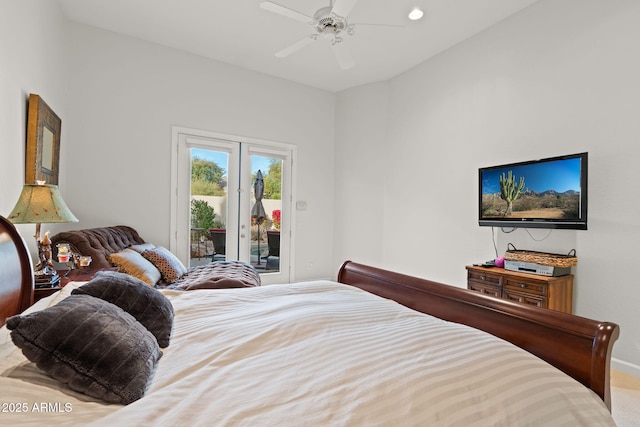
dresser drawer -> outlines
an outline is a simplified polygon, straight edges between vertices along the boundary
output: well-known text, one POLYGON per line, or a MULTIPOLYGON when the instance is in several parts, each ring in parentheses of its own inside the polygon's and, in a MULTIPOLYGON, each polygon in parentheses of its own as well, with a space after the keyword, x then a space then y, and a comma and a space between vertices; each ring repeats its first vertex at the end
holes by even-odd
POLYGON ((544 308, 548 308, 548 302, 547 298, 529 293, 515 291, 505 288, 503 292, 502 298, 506 300, 517 302, 523 304, 544 308))
POLYGON ((503 282, 503 276, 482 271, 468 271, 468 279, 471 283, 471 281, 486 285, 501 286, 503 282))
POLYGON ((506 278, 504 285, 505 289, 528 294, 528 295, 533 294, 535 295, 546 296, 548 292, 548 284, 544 282, 538 282, 534 281, 522 280, 518 278, 506 278))
POLYGON ((471 281, 471 279, 468 283, 468 289, 482 293, 491 296, 499 298, 503 297, 502 296, 502 288, 498 285, 485 284, 480 281, 471 281))

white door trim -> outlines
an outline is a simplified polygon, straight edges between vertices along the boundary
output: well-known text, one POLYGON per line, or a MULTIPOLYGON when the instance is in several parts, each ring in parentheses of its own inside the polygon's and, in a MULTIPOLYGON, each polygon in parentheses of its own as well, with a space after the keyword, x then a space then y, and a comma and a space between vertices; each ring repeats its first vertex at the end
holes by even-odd
MULTIPOLYGON (((268 273, 261 276, 264 284, 295 280, 295 249, 296 212, 293 203, 296 193, 296 165, 297 147, 291 144, 249 137, 202 130, 178 126, 172 126, 171 155, 170 240, 170 249, 185 264, 189 258, 188 253, 189 236, 187 234, 189 227, 179 225, 190 223, 188 201, 178 200, 180 194, 188 194, 190 191, 179 191, 180 181, 178 175, 178 171, 189 167, 190 158, 180 158, 180 138, 195 138, 199 137, 239 143, 250 143, 252 153, 278 154, 279 150, 290 151, 289 168, 283 168, 283 172, 289 170, 290 176, 283 175, 283 179, 289 179, 291 192, 286 197, 283 193, 282 221, 290 224, 290 232, 285 235, 281 236, 281 252, 283 260, 288 254, 288 271, 281 271, 281 273, 268 273)), ((246 179, 241 183, 229 183, 229 191, 243 191, 241 184, 246 186, 246 179), (237 185, 234 190, 231 185, 237 185)), ((231 176, 233 171, 229 171, 228 175, 231 176)), ((249 187, 243 190, 250 192, 249 187)))

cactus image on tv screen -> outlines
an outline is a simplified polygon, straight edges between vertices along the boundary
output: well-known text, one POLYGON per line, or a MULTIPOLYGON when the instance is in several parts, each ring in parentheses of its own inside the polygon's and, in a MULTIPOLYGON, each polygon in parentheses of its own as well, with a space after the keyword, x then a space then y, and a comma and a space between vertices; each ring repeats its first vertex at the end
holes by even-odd
POLYGON ((512 165, 507 168, 498 168, 484 171, 482 175, 482 209, 481 218, 514 218, 557 219, 580 219, 581 163, 580 158, 574 158, 547 162, 518 165, 512 165))

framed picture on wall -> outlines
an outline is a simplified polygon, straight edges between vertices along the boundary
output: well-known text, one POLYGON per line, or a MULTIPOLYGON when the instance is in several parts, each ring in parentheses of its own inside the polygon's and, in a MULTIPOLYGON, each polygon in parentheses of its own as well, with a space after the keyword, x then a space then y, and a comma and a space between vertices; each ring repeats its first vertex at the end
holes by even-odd
POLYGON ((47 184, 58 185, 61 125, 61 120, 42 99, 39 95, 30 94, 28 106, 27 137, 26 149, 25 184, 33 184, 40 180, 47 184))

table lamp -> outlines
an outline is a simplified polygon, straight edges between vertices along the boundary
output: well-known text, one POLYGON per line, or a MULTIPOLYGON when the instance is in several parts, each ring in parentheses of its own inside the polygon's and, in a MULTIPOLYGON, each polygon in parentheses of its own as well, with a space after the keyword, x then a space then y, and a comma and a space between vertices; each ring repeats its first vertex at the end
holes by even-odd
POLYGON ((51 262, 51 244, 46 234, 43 242, 40 236, 41 223, 52 223, 79 222, 67 206, 59 192, 58 185, 37 184, 25 184, 18 201, 8 218, 13 224, 36 224, 35 238, 37 243, 39 261, 35 268, 35 281, 37 287, 53 286, 59 281, 59 277, 51 262))

